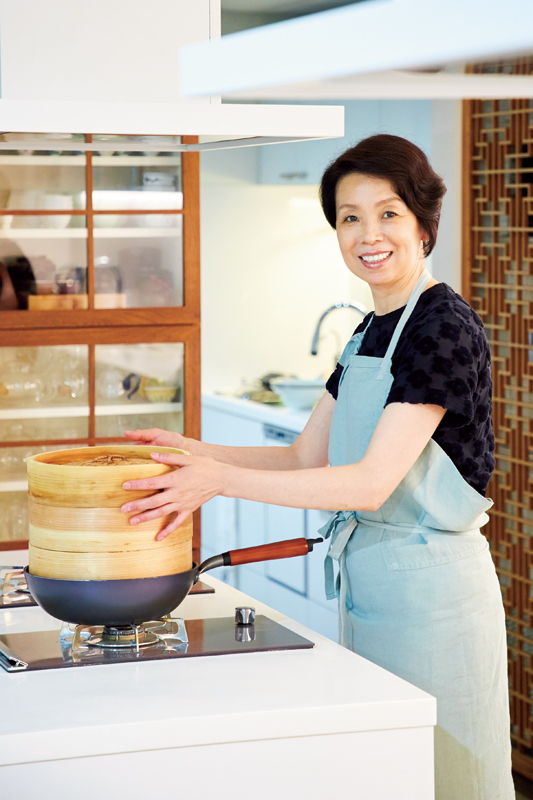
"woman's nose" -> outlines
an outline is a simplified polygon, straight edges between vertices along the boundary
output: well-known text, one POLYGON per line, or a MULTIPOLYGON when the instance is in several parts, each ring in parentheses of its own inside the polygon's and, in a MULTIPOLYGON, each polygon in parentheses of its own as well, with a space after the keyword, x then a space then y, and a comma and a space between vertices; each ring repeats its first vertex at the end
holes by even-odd
POLYGON ((378 241, 382 240, 382 235, 379 226, 376 222, 372 221, 368 221, 364 227, 362 241, 366 244, 373 244, 378 241))

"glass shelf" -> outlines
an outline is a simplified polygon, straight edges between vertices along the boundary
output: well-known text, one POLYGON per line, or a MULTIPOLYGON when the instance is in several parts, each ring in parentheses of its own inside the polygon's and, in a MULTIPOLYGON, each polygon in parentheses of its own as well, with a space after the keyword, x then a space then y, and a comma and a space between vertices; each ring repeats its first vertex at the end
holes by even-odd
POLYGON ((8 493, 15 492, 27 492, 28 488, 28 482, 24 480, 19 480, 15 481, 0 481, 0 492, 4 492, 8 493))
MULTIPOLYGON (((89 413, 89 406, 76 406, 40 407, 36 406, 31 408, 9 409, 0 409, 0 420, 57 418, 62 417, 87 417, 89 413)), ((111 416, 116 414, 125 415, 166 413, 183 412, 183 406, 182 402, 169 402, 149 403, 132 403, 128 405, 117 403, 109 405, 95 405, 95 416, 111 416)))
MULTIPOLYGON (((0 239, 20 240, 25 239, 87 239, 87 229, 83 228, 48 229, 40 228, 16 228, 14 229, 0 229, 0 239)), ((182 238, 181 228, 94 228, 94 239, 119 238, 182 238)))
POLYGON ((27 239, 87 239, 87 228, 6 228, 0 230, 0 239, 18 240, 27 239))
MULTIPOLYGON (((85 155, 48 156, 44 155, 0 155, 0 165, 17 166, 84 166, 86 161, 85 155)), ((92 163, 96 166, 179 166, 181 162, 181 156, 128 156, 123 155, 119 156, 93 156, 92 163)))

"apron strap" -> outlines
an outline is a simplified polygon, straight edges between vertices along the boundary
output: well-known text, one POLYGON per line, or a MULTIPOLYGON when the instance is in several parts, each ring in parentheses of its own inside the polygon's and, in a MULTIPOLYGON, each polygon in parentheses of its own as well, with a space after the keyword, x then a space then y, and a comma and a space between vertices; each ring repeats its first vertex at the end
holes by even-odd
POLYGON ((338 363, 345 369, 350 357, 360 349, 361 343, 374 315, 374 312, 372 312, 364 329, 358 333, 354 334, 348 341, 339 359, 338 363))
POLYGON ((325 586, 326 596, 328 600, 336 598, 336 593, 334 581, 334 575, 333 560, 339 562, 350 539, 358 523, 355 513, 355 511, 339 511, 334 513, 325 525, 320 528, 318 532, 326 539, 331 537, 329 549, 324 563, 325 575, 325 586))
POLYGON ((376 380, 382 380, 388 372, 398 341, 417 303, 419 298, 431 279, 431 275, 425 267, 415 285, 404 310, 396 327, 382 362, 380 370, 376 380))

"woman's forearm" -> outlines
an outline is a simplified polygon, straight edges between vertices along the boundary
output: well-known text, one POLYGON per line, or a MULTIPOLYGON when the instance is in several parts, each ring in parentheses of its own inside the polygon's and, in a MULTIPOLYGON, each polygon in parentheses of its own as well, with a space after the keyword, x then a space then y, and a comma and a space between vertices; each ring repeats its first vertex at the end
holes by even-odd
POLYGON ((251 470, 296 470, 301 468, 300 462, 297 455, 292 447, 283 446, 265 447, 241 447, 217 445, 201 442, 194 442, 190 449, 193 454, 210 457, 222 463, 251 470))
POLYGON ((150 490, 153 494, 125 504, 122 508, 123 513, 135 512, 129 520, 133 525, 175 512, 177 516, 157 535, 160 540, 182 524, 187 517, 201 505, 218 495, 283 506, 312 509, 373 511, 380 507, 404 478, 428 445, 432 435, 445 413, 445 409, 437 406, 393 403, 385 408, 362 460, 347 465, 327 467, 326 436, 323 424, 308 427, 291 448, 222 448, 217 451, 227 460, 242 452, 245 458, 261 458, 267 453, 268 469, 242 466, 208 456, 206 452, 189 455, 172 453, 152 454, 155 461, 179 468, 159 476, 125 483, 123 488, 135 490, 150 490), (294 457, 298 463, 296 469, 289 466, 294 457), (284 467, 271 468, 276 460, 284 467), (315 439, 322 440, 318 449, 315 439))
POLYGON ((243 468, 238 466, 228 465, 225 470, 223 496, 231 497, 290 507, 325 510, 375 510, 381 501, 374 477, 364 466, 362 461, 354 464, 344 466, 289 470, 282 472, 243 468))
POLYGON ((234 466, 258 470, 296 470, 324 466, 329 462, 327 457, 331 420, 336 402, 327 391, 314 410, 303 431, 292 445, 273 447, 239 447, 215 445, 194 440, 185 440, 184 448, 193 454, 210 457, 220 462, 234 466))
POLYGON ((365 454, 361 460, 344 466, 318 467, 277 472, 228 466, 224 470, 222 495, 292 507, 331 510, 375 510, 381 506, 407 474, 428 444, 434 431, 445 413, 445 409, 434 405, 415 405, 395 403, 386 407, 376 428, 365 454))

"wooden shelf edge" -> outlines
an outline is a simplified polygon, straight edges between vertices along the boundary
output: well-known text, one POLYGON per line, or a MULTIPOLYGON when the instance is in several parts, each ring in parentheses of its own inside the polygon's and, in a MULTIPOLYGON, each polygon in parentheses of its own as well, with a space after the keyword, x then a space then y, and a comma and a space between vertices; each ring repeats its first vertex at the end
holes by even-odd
POLYGON ((29 540, 8 541, 4 541, 0 540, 0 551, 23 550, 28 549, 29 544, 29 540))

